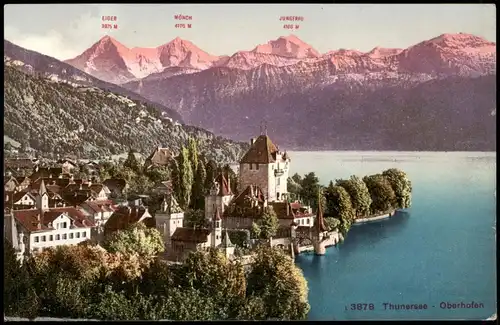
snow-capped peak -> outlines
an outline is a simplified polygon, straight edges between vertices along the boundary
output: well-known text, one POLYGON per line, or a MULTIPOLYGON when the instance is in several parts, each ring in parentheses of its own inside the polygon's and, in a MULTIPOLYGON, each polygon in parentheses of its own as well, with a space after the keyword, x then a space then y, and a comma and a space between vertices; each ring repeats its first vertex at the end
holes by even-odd
POLYGON ((320 53, 313 48, 308 44, 304 42, 294 35, 290 35, 285 37, 279 37, 278 39, 269 41, 268 43, 259 45, 254 48, 251 52, 255 53, 264 54, 271 54, 280 56, 285 57, 298 59, 313 58, 317 58, 321 56, 320 53))

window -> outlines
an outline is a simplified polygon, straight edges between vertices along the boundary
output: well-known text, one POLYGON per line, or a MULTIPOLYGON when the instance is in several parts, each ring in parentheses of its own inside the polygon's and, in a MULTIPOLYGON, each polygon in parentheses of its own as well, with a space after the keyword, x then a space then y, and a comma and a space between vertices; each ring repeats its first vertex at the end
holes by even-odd
POLYGON ((254 169, 253 168, 253 164, 251 162, 250 164, 250 170, 254 169))
POLYGON ((37 243, 39 242, 39 237, 37 236, 34 237, 34 242, 37 243))
POLYGON ((310 219, 308 217, 307 222, 308 226, 310 223, 310 219))
POLYGON ((62 237, 63 240, 66 240, 67 238, 67 234, 63 234, 62 237))
POLYGON ((259 164, 256 164, 256 170, 259 170, 259 164))
POLYGON ((73 239, 74 238, 74 234, 72 233, 70 233, 69 236, 70 239, 73 239))
POLYGON ((53 241, 53 235, 49 235, 49 241, 53 241))
POLYGON ((62 228, 67 228, 67 222, 63 222, 62 224, 62 228))
POLYGON ((44 242, 46 242, 46 236, 45 235, 41 237, 41 241, 44 242))
POLYGON ((55 238, 57 239, 55 240, 60 240, 60 236, 58 233, 55 238))
POLYGON ((216 237, 217 241, 219 238, 218 234, 216 237))
POLYGON ((86 236, 86 232, 82 232, 82 237, 85 238, 86 236))
POLYGON ((76 234, 76 238, 80 238, 80 234, 78 231, 76 234))

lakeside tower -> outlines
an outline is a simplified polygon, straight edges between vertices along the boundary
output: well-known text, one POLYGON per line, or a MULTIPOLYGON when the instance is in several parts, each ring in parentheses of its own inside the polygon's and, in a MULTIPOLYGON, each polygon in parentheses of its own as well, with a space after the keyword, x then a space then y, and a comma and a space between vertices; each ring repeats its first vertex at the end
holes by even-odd
POLYGON ((247 153, 243 157, 240 162, 239 172, 240 184, 240 191, 242 191, 251 185, 257 185, 263 192, 269 202, 282 202, 287 200, 288 195, 287 182, 291 160, 286 151, 282 153, 266 134, 262 134, 256 138, 252 138, 250 142, 251 146, 247 153))

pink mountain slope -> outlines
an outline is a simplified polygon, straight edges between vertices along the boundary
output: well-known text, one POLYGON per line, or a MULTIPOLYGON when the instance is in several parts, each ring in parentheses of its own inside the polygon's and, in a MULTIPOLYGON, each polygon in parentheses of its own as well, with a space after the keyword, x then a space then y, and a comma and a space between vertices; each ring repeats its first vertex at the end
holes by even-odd
POLYGON ((178 67, 201 70, 208 68, 212 66, 222 58, 213 56, 203 51, 190 42, 177 38, 170 42, 155 48, 141 48, 135 47, 130 49, 109 36, 104 37, 83 53, 75 58, 64 61, 67 63, 94 76, 106 81, 116 83, 122 83, 163 71, 165 68, 178 67))
POLYGON ((400 70, 423 73, 439 73, 468 74, 472 73, 481 74, 496 71, 496 44, 478 36, 462 33, 456 34, 444 34, 432 39, 417 44, 403 51, 396 57, 400 70))
POLYGON ((223 66, 236 69, 245 70, 252 69, 265 64, 276 66, 285 66, 295 64, 301 61, 306 61, 308 62, 316 60, 321 57, 320 53, 313 48, 308 44, 293 35, 285 37, 281 37, 275 40, 270 41, 265 44, 257 45, 252 51, 239 51, 234 54, 223 62, 223 66))

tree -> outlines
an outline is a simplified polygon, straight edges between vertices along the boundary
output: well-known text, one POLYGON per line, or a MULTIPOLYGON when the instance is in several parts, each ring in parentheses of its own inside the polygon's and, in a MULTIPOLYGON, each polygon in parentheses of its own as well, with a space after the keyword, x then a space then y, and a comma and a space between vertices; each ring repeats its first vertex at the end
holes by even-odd
POLYGON ((138 223, 124 230, 115 231, 107 238, 103 244, 103 246, 109 253, 135 254, 135 253, 142 257, 149 258, 154 257, 165 250, 163 239, 159 231, 154 228, 147 228, 143 223, 138 223))
POLYGON ((179 176, 180 184, 179 183, 180 189, 180 196, 178 197, 180 206, 184 209, 187 209, 189 205, 191 197, 192 186, 193 182, 193 173, 190 161, 189 160, 189 154, 188 149, 182 148, 181 152, 178 157, 179 176))
POLYGON ((206 174, 205 167, 203 163, 199 163, 195 174, 194 179, 192 190, 192 201, 191 206, 195 209, 205 209, 205 190, 206 174))
POLYGON ((127 158, 123 164, 123 166, 129 168, 135 172, 138 173, 140 170, 139 162, 138 162, 133 150, 131 148, 130 150, 127 157, 127 158))
POLYGON ((137 194, 141 195, 147 193, 149 193, 152 189, 154 185, 146 175, 141 174, 131 178, 129 182, 129 193, 132 194, 137 194))
POLYGON ((391 185, 396 197, 396 202, 395 207, 402 209, 410 208, 411 204, 411 199, 412 185, 405 172, 395 168, 386 170, 381 175, 385 176, 391 185))
POLYGON ((214 160, 208 160, 205 167, 206 172, 205 189, 206 191, 210 190, 213 184, 214 179, 218 176, 216 175, 217 171, 217 165, 214 160))
POLYGON ((368 214, 372 200, 368 189, 364 181, 357 176, 353 175, 347 180, 337 180, 336 185, 344 188, 350 196, 352 205, 356 212, 356 216, 364 216, 368 214))
POLYGON ((188 140, 188 158, 191 164, 191 167, 193 172, 197 171, 199 162, 199 158, 197 144, 196 140, 194 138, 190 137, 188 140))
POLYGON ((170 167, 171 173, 172 187, 173 193, 175 198, 180 198, 182 194, 181 181, 181 177, 179 169, 179 165, 177 159, 172 159, 169 165, 170 167))
POLYGON ((28 272, 26 267, 21 265, 20 261, 18 261, 11 243, 4 238, 4 314, 13 317, 20 317, 32 319, 37 318, 40 302, 32 284, 32 280, 28 272))
POLYGON ((161 182, 169 180, 171 177, 171 172, 168 167, 164 166, 160 166, 153 168, 149 168, 146 173, 146 174, 152 183, 157 184, 161 182))
POLYGON ((310 205, 314 210, 317 209, 317 193, 319 185, 319 180, 317 176, 316 176, 314 172, 309 172, 311 173, 306 174, 302 180, 301 185, 302 188, 300 192, 300 197, 302 201, 306 204, 310 205))
POLYGON ((333 186, 333 182, 330 182, 330 184, 326 190, 325 193, 327 209, 329 216, 339 219, 343 225, 351 225, 353 220, 355 216, 350 197, 346 190, 342 187, 338 186, 333 186))
POLYGON ((230 182, 231 190, 236 196, 238 192, 238 184, 239 180, 238 176, 234 171, 229 165, 230 164, 226 164, 222 169, 223 174, 227 177, 229 182, 230 182))
POLYGON ((193 210, 195 209, 190 209, 185 212, 184 219, 184 227, 192 227, 190 228, 199 227, 205 227, 207 226, 207 222, 205 218, 205 214, 204 210, 199 209, 193 210))
POLYGON ((243 316, 253 319, 305 320, 310 308, 308 302, 308 289, 306 280, 303 275, 302 271, 295 265, 293 260, 280 249, 260 246, 257 251, 253 265, 247 280, 247 301, 253 303, 246 307, 243 316))
POLYGON ((245 273, 242 265, 238 262, 233 263, 219 250, 211 247, 207 252, 200 251, 191 253, 181 267, 182 281, 182 287, 187 288, 191 288, 199 292, 202 297, 210 297, 217 308, 216 311, 218 319, 234 318, 237 312, 235 306, 243 300, 245 296, 246 288, 245 273))
POLYGON ((325 219, 324 217, 325 225, 326 226, 328 231, 332 231, 337 230, 341 223, 339 219, 334 218, 330 217, 326 217, 325 219))
POLYGON ((300 183, 301 179, 299 175, 295 174, 293 177, 289 177, 287 180, 287 187, 290 197, 291 200, 298 200, 300 194, 302 190, 302 187, 300 183))
POLYGON ((95 318, 102 320, 137 320, 137 309, 135 301, 128 300, 124 292, 117 292, 110 286, 106 286, 104 292, 98 293, 96 298, 98 302, 92 305, 92 313, 95 318))
POLYGON ((276 235, 277 231, 279 227, 279 221, 275 212, 272 206, 268 206, 264 212, 261 217, 257 222, 252 224, 252 231, 254 235, 258 238, 267 240, 276 235))
POLYGON ((393 207, 396 203, 396 197, 391 185, 386 176, 378 174, 375 175, 367 176, 366 175, 363 179, 367 186, 369 190, 372 200, 372 204, 370 208, 372 213, 386 212, 393 207))

